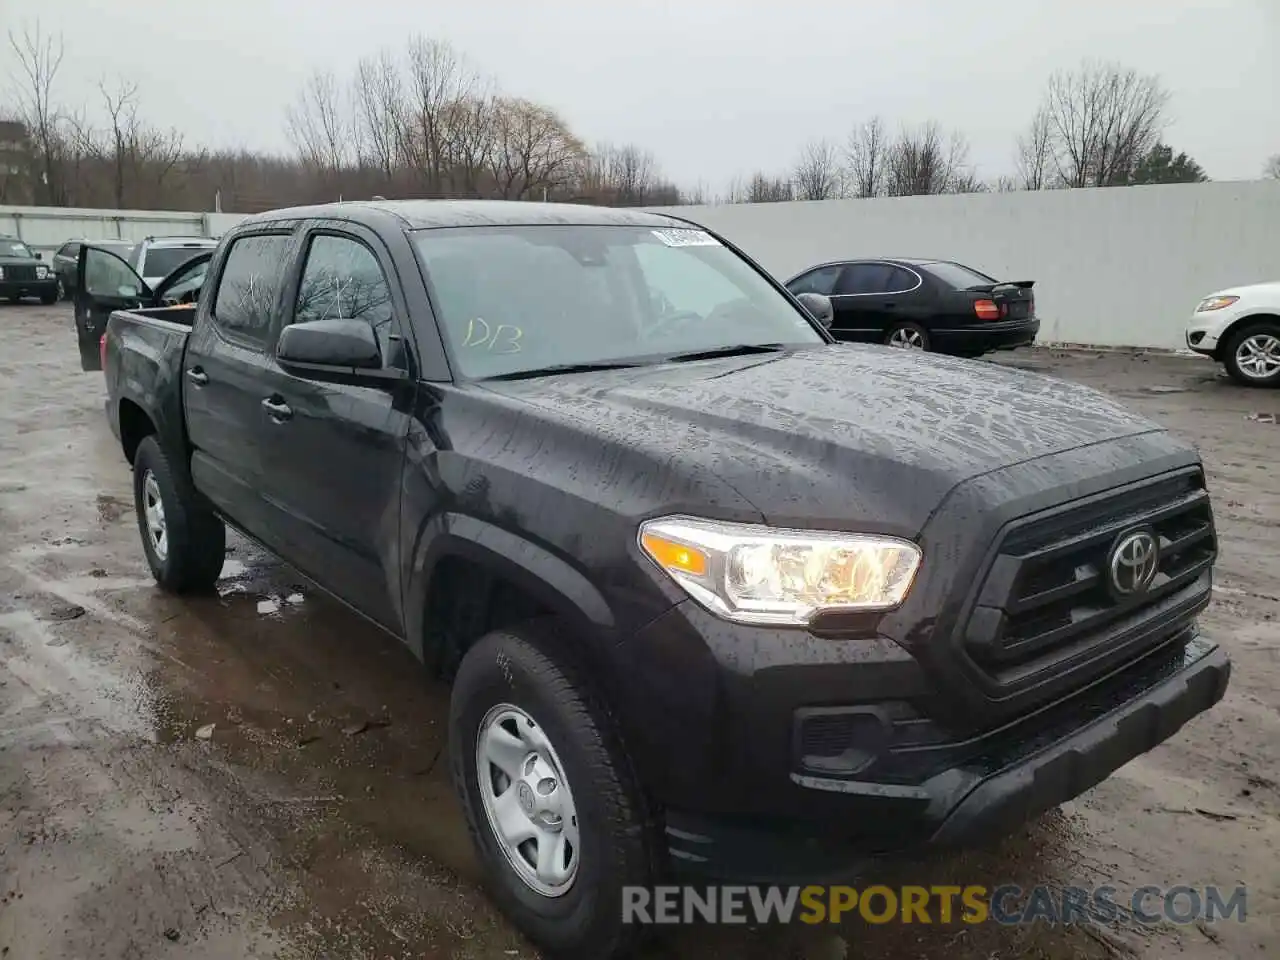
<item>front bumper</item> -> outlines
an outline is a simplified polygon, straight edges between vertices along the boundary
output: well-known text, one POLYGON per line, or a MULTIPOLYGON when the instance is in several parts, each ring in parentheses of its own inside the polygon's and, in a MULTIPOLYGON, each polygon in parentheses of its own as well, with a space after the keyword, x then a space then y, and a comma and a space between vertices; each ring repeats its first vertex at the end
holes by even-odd
POLYGON ((790 775, 797 787, 829 801, 823 818, 741 817, 667 810, 666 828, 671 864, 676 873, 745 883, 832 882, 856 877, 875 857, 974 844, 1010 832, 1031 818, 1086 791, 1129 761, 1171 737, 1188 721, 1215 705, 1226 693, 1231 663, 1221 647, 1195 636, 1156 651, 1034 716, 982 737, 968 759, 919 783, 840 781, 790 775), (870 824, 875 840, 849 835, 856 822, 870 824))
POLYGON ((57 277, 51 274, 48 278, 41 280, 14 280, 6 279, 0 280, 0 298, 37 298, 46 299, 57 295, 57 277))

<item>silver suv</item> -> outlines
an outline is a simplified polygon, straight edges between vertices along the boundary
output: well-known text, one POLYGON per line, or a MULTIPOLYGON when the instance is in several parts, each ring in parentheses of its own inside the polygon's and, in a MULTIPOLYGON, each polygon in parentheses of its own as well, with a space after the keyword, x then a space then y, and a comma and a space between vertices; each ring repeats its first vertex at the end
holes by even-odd
POLYGON ((193 256, 217 246, 217 239, 205 237, 162 236, 149 237, 138 243, 129 256, 129 264, 150 288, 154 289, 161 281, 193 256))

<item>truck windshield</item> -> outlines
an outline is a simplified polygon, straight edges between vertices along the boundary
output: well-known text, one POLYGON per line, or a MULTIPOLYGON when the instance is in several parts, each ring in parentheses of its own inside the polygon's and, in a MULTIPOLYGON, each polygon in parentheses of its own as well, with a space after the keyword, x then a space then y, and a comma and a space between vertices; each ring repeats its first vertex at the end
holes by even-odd
POLYGON ((18 258, 35 259, 34 255, 30 249, 23 243, 19 241, 8 240, 4 240, 0 242, 0 255, 18 258))
POLYGON ((430 282, 440 322, 459 373, 468 378, 487 378, 550 367, 618 361, 658 362, 665 356, 752 344, 809 345, 825 342, 812 323, 746 262, 702 230, 635 226, 528 225, 524 226, 444 228, 416 231, 413 237, 430 282))

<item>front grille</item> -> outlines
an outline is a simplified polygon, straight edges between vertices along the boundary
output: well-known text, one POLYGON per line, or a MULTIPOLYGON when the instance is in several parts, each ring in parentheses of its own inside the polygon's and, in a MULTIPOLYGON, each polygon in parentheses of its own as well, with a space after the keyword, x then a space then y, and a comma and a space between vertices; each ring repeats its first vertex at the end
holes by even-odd
POLYGON ((1216 535, 1202 470, 1195 468, 1019 520, 1006 528, 981 586, 964 634, 966 648, 974 663, 998 684, 1011 685, 1046 671, 1089 658, 1101 645, 1118 652, 1118 648, 1155 644, 1184 628, 1187 620, 1208 598, 1210 569, 1216 554, 1216 535), (1121 535, 1142 527, 1154 532, 1159 548, 1158 569, 1149 589, 1126 599, 1109 588, 1109 554, 1121 535))
POLYGON ((30 282, 36 280, 36 268, 33 266, 15 265, 17 266, 4 266, 3 271, 5 280, 30 282))

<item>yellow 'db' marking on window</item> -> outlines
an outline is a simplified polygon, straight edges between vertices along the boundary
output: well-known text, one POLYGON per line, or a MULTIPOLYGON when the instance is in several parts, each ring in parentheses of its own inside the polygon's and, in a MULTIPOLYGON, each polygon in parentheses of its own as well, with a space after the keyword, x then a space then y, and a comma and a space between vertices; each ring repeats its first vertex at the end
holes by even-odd
POLYGON ((522 328, 508 324, 500 324, 494 327, 482 318, 476 317, 469 321, 463 347, 483 349, 500 354, 514 354, 522 351, 521 343, 523 332, 522 328))

